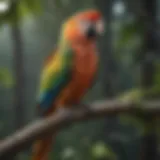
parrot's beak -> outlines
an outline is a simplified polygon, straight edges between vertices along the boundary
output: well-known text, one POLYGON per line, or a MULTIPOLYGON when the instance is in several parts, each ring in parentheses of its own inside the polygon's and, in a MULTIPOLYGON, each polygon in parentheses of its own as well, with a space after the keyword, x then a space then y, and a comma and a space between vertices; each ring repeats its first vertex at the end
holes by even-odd
POLYGON ((105 20, 101 19, 97 21, 96 24, 95 28, 98 35, 103 35, 105 26, 104 23, 104 21, 105 20))

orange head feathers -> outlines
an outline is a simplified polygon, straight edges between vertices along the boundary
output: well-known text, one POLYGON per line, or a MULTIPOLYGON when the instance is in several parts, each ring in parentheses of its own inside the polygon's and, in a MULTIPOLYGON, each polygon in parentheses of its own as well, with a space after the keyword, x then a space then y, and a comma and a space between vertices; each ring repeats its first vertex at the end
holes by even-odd
POLYGON ((104 29, 104 22, 102 18, 101 12, 100 12, 97 10, 86 10, 88 11, 79 12, 72 16, 68 19, 66 21, 63 26, 62 33, 63 31, 63 36, 68 40, 70 41, 83 40, 87 41, 93 39, 94 39, 99 35, 103 33, 104 29))

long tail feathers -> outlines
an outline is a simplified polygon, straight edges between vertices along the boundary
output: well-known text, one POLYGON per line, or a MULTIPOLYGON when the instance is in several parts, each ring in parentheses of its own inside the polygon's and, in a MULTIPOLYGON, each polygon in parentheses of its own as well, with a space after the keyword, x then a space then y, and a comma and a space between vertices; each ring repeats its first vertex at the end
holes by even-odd
MULTIPOLYGON (((52 147, 52 144, 54 140, 55 142, 55 138, 57 134, 55 132, 54 134, 47 136, 42 139, 36 141, 33 145, 32 152, 32 156, 31 160, 49 160, 49 153, 52 147)), ((38 115, 43 114, 43 117, 47 117, 54 114, 55 107, 51 107, 51 109, 46 112, 45 113, 40 111, 39 109, 38 111, 38 115)), ((37 109, 41 108, 38 105, 37 109)))
POLYGON ((53 136, 47 136, 47 137, 40 140, 37 140, 33 146, 32 160, 48 160, 49 158, 49 153, 51 149, 52 145, 53 136))

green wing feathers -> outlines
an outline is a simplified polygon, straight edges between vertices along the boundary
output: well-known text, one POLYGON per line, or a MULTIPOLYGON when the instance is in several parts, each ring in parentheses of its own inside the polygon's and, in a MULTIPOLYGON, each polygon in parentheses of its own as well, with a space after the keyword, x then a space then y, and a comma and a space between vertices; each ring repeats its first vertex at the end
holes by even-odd
POLYGON ((61 49, 62 50, 57 50, 54 56, 51 56, 48 62, 45 66, 42 72, 40 84, 40 88, 38 96, 38 104, 39 108, 43 115, 50 107, 51 107, 54 101, 59 94, 67 84, 69 82, 72 75, 73 59, 73 54, 72 49, 68 46, 70 45, 65 45, 65 48, 61 49))

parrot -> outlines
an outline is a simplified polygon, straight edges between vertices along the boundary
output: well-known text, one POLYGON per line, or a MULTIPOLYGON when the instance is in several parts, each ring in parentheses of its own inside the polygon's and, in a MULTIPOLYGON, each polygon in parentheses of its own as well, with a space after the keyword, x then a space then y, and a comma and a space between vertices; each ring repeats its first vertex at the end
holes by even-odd
MULTIPOLYGON (((41 74, 39 87, 37 105, 38 113, 42 118, 46 118, 54 115, 58 108, 63 107, 64 109, 68 106, 80 104, 81 100, 86 93, 92 86, 94 82, 96 74, 98 70, 99 57, 96 45, 99 36, 103 35, 104 31, 104 20, 102 14, 99 10, 95 9, 87 9, 89 10, 79 11, 67 18, 62 25, 60 30, 60 34, 56 48, 47 58, 44 62, 41 74)), ((44 137, 41 139, 33 141, 32 156, 31 160, 48 160, 53 141, 55 139, 56 133, 53 133, 52 135, 44 137)))

